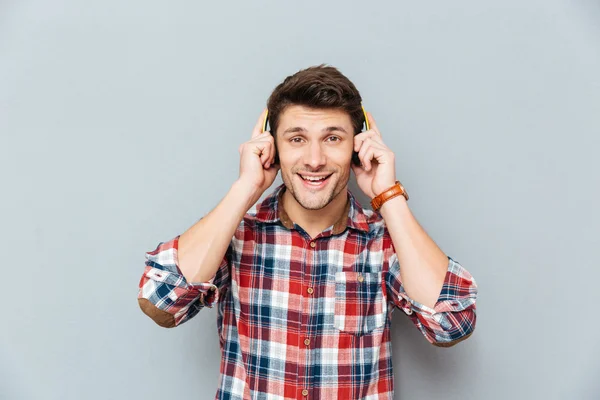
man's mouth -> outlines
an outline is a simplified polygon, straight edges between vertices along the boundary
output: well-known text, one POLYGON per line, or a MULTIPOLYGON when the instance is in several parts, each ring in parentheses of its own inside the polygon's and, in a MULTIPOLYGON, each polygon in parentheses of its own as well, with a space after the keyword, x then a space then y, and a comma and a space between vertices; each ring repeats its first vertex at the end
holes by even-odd
POLYGON ((318 189, 324 187, 327 182, 329 178, 332 174, 324 175, 313 175, 297 173, 303 181, 303 182, 306 187, 318 189))

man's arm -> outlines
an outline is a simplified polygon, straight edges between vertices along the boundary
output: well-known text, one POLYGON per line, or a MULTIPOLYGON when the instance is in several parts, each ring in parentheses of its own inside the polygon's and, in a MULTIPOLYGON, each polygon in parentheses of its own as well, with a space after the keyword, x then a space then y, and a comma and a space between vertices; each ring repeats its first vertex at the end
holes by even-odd
POLYGON ((175 327, 189 320, 205 307, 211 307, 218 301, 220 291, 229 285, 229 266, 231 261, 232 239, 235 235, 243 237, 243 226, 241 222, 246 212, 251 206, 255 197, 254 192, 241 182, 236 181, 222 201, 207 215, 182 234, 167 242, 160 243, 155 250, 146 253, 146 267, 139 284, 138 303, 143 312, 159 325, 165 327, 175 327), (240 229, 241 234, 236 234, 236 229, 240 229))
POLYGON ((160 243, 154 251, 146 253, 146 267, 139 284, 138 300, 141 310, 162 327, 173 327, 181 324, 193 317, 204 307, 212 307, 219 297, 219 291, 228 285, 230 278, 229 272, 233 239, 236 234, 239 240, 243 240, 243 217, 248 210, 272 184, 280 167, 272 165, 275 153, 273 136, 268 132, 261 132, 262 123, 266 114, 266 108, 254 127, 251 140, 240 146, 240 176, 217 207, 182 234, 168 242, 160 243))
POLYGON ((438 298, 443 285, 448 267, 448 258, 418 223, 408 206, 407 201, 403 196, 397 196, 383 203, 380 209, 381 213, 393 242, 401 269, 401 279, 406 293, 414 300, 429 307, 433 308, 438 298))
POLYGON ((214 276, 236 230, 245 214, 254 203, 257 197, 255 189, 241 181, 236 181, 222 201, 207 215, 200 220, 180 236, 178 254, 180 270, 188 282, 205 282, 214 276))
MULTIPOLYGON (((418 223, 409 208, 404 196, 398 196, 385 202, 379 210, 385 222, 384 256, 388 263, 386 282, 392 302, 407 313, 429 341, 440 346, 449 346, 469 336, 475 327, 475 303, 477 292, 477 287, 473 278, 461 265, 445 255, 418 223)), ((370 124, 370 129, 355 136, 354 150, 359 152, 360 166, 352 165, 359 187, 371 199, 396 183, 395 155, 383 141, 379 128, 370 113, 366 113, 370 124)))
POLYGON ((432 344, 442 347, 449 347, 469 337, 474 330, 476 321, 475 304, 477 293, 477 285, 471 274, 457 262, 444 254, 418 223, 408 207, 406 199, 402 196, 396 196, 382 205, 380 212, 385 221, 392 243, 388 279, 388 284, 391 289, 393 298, 397 305, 409 315, 415 324, 432 344))

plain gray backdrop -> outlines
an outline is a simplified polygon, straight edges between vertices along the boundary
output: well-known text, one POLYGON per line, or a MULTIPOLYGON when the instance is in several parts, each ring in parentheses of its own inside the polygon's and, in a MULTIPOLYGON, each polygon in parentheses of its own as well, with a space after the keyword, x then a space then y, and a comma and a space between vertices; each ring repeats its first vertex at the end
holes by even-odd
POLYGON ((175 329, 160 328, 139 310, 136 298, 146 252, 187 229, 220 201, 239 174, 238 145, 250 138, 251 130, 272 89, 286 76, 320 62, 336 66, 356 84, 397 160, 397 175, 411 194, 410 207, 422 225, 446 253, 462 263, 475 277, 479 286, 477 326, 473 337, 448 350, 431 346, 401 313, 394 313, 393 335, 396 399, 600 399, 599 289, 600 197, 600 1, 592 1, 352 1, 255 1, 251 2, 153 1, 0 0, 1 242, 0 399, 214 399, 220 360, 214 308, 175 329))

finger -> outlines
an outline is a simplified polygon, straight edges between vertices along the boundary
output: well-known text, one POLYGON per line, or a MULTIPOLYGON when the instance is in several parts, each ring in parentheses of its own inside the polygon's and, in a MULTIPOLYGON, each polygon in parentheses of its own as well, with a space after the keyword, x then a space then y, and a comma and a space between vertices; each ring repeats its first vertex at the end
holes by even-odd
POLYGON ((377 143, 371 138, 370 138, 363 143, 363 147, 359 153, 359 157, 361 157, 365 160, 364 164, 367 171, 371 171, 373 160, 378 161, 376 154, 381 154, 382 151, 385 151, 385 148, 381 146, 377 143))
POLYGON ((270 134, 267 130, 267 132, 262 133, 248 141, 249 142, 242 143, 238 148, 238 150, 240 154, 242 153, 245 146, 251 145, 258 142, 262 139, 263 140, 272 136, 270 134))
POLYGON ((369 136, 370 140, 375 144, 382 147, 387 147, 383 142, 383 141, 380 135, 376 133, 372 134, 374 135, 369 136))
MULTIPOLYGON (((270 135, 269 137, 269 141, 271 144, 271 158, 270 163, 271 165, 275 164, 275 160, 278 151, 276 143, 275 144, 275 139, 273 135, 270 135)), ((277 165, 279 164, 278 162, 277 165)))
POLYGON ((277 150, 275 145, 273 136, 269 134, 268 133, 267 141, 269 144, 269 152, 270 156, 269 156, 267 164, 267 168, 274 163, 275 155, 277 150))
POLYGON ((275 148, 274 144, 272 142, 270 143, 269 144, 269 154, 268 159, 266 163, 265 168, 268 169, 272 166, 274 165, 274 155, 276 151, 275 148))
POLYGON ((375 152, 376 150, 374 146, 370 146, 368 150, 366 151, 365 155, 365 159, 369 160, 368 161, 368 165, 366 170, 369 171, 372 169, 374 160, 376 162, 377 160, 375 156, 375 152))
POLYGON ((267 149, 267 146, 263 146, 260 153, 260 160, 262 165, 265 166, 269 158, 269 153, 267 149))
POLYGON ((251 151, 258 156, 259 156, 261 164, 266 167, 266 161, 272 160, 274 151, 274 141, 272 137, 269 132, 264 132, 253 139, 245 143, 240 146, 240 153, 243 152, 244 146, 248 146, 251 151))
POLYGON ((367 131, 366 131, 359 134, 354 137, 354 151, 360 151, 362 144, 367 138, 371 138, 374 140, 378 137, 377 133, 371 130, 367 131))
POLYGON ((367 116, 369 121, 370 129, 371 130, 375 131, 380 137, 381 135, 381 134, 373 117, 371 113, 369 112, 367 112, 367 116))
POLYGON ((358 133, 355 137, 354 135, 354 151, 358 152, 367 136, 364 134, 367 132, 363 132, 359 134, 358 133))
POLYGON ((272 148, 271 155, 269 162, 269 165, 274 165, 275 163, 275 156, 277 151, 275 146, 276 145, 272 144, 272 148))
POLYGON ((253 129, 252 134, 252 138, 255 138, 261 134, 264 122, 264 119, 267 113, 267 108, 264 108, 258 120, 253 129))
POLYGON ((260 156, 261 164, 266 168, 268 168, 268 165, 272 157, 273 151, 273 144, 269 141, 264 141, 262 142, 258 142, 260 143, 257 147, 261 149, 260 152, 260 156))
POLYGON ((367 159, 366 155, 371 145, 370 140, 369 141, 367 137, 363 142, 360 149, 358 154, 360 159, 363 166, 366 171, 369 171, 371 166, 370 159, 367 159))

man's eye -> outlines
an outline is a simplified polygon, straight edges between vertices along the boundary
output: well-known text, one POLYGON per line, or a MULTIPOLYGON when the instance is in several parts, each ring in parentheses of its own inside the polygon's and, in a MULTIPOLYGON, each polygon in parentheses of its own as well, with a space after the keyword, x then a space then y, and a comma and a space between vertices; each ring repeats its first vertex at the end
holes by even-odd
MULTIPOLYGON (((303 139, 299 137, 295 137, 290 139, 290 142, 295 143, 300 143, 303 139)), ((327 140, 336 142, 341 140, 339 139, 341 138, 334 136, 330 136, 332 137, 328 137, 327 140)))

